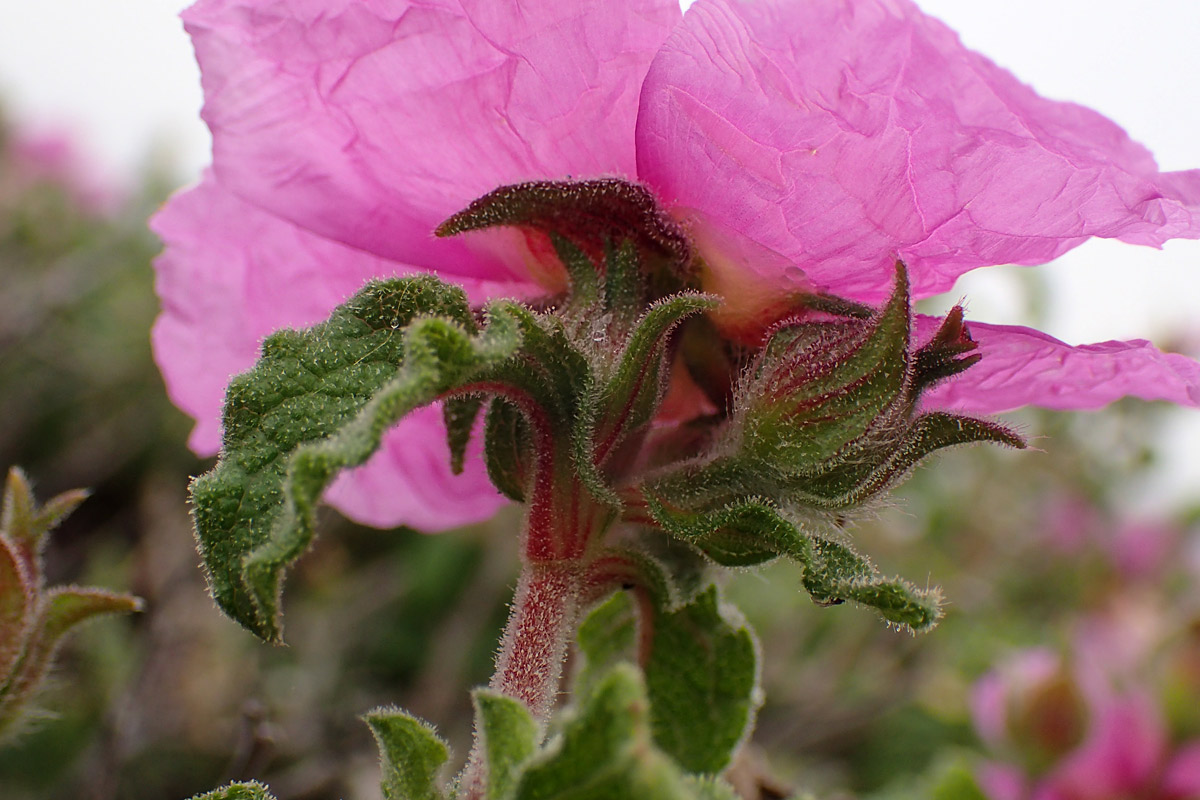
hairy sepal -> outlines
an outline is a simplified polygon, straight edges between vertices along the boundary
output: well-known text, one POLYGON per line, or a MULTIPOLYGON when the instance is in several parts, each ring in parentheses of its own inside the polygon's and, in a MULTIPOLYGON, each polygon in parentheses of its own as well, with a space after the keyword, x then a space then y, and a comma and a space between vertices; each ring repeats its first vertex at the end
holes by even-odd
POLYGON ((656 497, 648 496, 648 505, 652 515, 669 534, 693 543, 717 563, 729 566, 749 566, 782 555, 796 561, 802 568, 802 584, 816 603, 833 606, 849 600, 871 608, 889 622, 914 631, 924 631, 933 627, 941 615, 941 595, 937 589, 921 590, 901 578, 882 576, 868 559, 854 552, 849 546, 810 533, 780 513, 769 499, 750 497, 702 512, 690 512, 671 507, 656 497))
POLYGON ((282 331, 266 339, 258 365, 232 382, 226 399, 224 448, 217 467, 192 483, 192 497, 197 536, 214 598, 231 617, 267 641, 280 641, 279 599, 283 570, 307 548, 313 536, 313 511, 323 491, 340 470, 364 463, 379 446, 383 433, 410 411, 470 382, 473 377, 509 358, 521 344, 520 313, 513 305, 499 302, 489 307, 485 326, 480 330, 461 290, 428 277, 372 282, 332 314, 328 321, 302 331, 282 331))
POLYGON ((1026 446, 1019 435, 998 423, 941 412, 919 413, 920 391, 975 364, 978 357, 959 308, 952 312, 929 343, 914 351, 911 347, 910 301, 905 265, 897 264, 896 288, 883 308, 864 318, 860 309, 826 304, 817 309, 824 314, 845 314, 841 319, 798 318, 781 323, 744 373, 733 395, 730 419, 707 455, 661 471, 641 487, 649 517, 658 528, 696 545, 716 562, 734 567, 757 564, 782 554, 802 563, 804 584, 817 601, 826 605, 851 600, 873 607, 888 621, 920 631, 933 625, 939 617, 937 592, 917 590, 900 579, 883 579, 869 562, 835 538, 851 516, 870 506, 932 452, 955 445, 988 442, 1018 448, 1026 446))

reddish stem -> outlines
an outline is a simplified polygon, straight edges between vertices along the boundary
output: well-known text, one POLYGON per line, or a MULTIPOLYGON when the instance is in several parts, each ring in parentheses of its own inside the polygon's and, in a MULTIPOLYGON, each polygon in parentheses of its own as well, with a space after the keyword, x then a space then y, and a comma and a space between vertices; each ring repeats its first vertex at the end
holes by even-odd
POLYGON ((525 568, 519 582, 511 617, 503 637, 496 671, 490 684, 491 688, 523 701, 540 722, 546 721, 557 695, 563 660, 577 620, 582 569, 578 563, 533 564, 525 568))
MULTIPOLYGON (((555 562, 526 564, 522 571, 508 622, 502 639, 495 672, 489 685, 491 689, 520 700, 528 707, 540 726, 544 727, 557 697, 563 663, 580 613, 580 598, 584 569, 578 561, 555 562)), ((459 797, 465 800, 483 800, 486 784, 486 757, 482 750, 481 732, 477 729, 472 750, 461 778, 459 797)))

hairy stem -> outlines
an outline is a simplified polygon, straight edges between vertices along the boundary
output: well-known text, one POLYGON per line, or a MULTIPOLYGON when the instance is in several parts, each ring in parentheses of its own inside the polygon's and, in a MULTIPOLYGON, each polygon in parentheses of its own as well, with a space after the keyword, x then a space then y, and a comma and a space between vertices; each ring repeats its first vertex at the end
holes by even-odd
MULTIPOLYGON (((545 726, 558 693, 562 667, 570 641, 578 620, 584 571, 583 563, 574 560, 526 564, 522 570, 509 619, 504 632, 490 688, 523 701, 540 725, 545 726)), ((477 728, 473 747, 459 783, 459 800, 481 800, 485 797, 486 761, 480 732, 477 728)))

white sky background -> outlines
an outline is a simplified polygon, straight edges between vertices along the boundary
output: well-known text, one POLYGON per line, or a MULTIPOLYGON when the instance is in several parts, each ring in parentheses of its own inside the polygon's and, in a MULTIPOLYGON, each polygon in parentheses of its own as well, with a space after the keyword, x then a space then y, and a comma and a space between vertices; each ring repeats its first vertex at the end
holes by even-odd
MULTIPOLYGON (((0 101, 14 121, 75 132, 84 151, 113 182, 127 181, 155 149, 171 157, 183 179, 193 180, 208 160, 209 137, 198 117, 201 95, 190 47, 175 14, 189 3, 179 0, 0 0, 0 101)), ((1047 96, 1081 102, 1113 118, 1153 151, 1164 170, 1200 168, 1200 22, 1200 0, 920 0, 921 7, 955 27, 969 46, 984 53, 1047 96)), ((1048 332, 1073 343, 1119 338, 1162 339, 1186 329, 1200 349, 1200 241, 1176 241, 1161 251, 1095 240, 1067 254, 1053 266, 1040 268, 1053 282, 1048 332)), ((1007 268, 978 271, 960 281, 946 305, 966 295, 970 317, 1001 323, 1021 323, 1022 294, 1007 268)), ((1159 482, 1173 494, 1200 492, 1200 410, 1179 410, 1176 431, 1170 438, 1174 471, 1159 482)))

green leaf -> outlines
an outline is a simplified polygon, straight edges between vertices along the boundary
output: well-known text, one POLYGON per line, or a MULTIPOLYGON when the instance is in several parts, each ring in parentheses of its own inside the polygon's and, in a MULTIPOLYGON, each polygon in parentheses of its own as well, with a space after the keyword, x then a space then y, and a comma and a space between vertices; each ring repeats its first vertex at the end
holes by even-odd
POLYGON ((476 718, 487 761, 487 796, 489 800, 501 800, 514 785, 521 768, 535 753, 539 739, 538 726, 527 708, 522 702, 490 690, 480 689, 473 693, 476 718))
POLYGON ((6 537, 0 537, 0 686, 1 688, 24 651, 28 634, 33 622, 33 610, 36 600, 36 589, 20 558, 14 551, 6 537))
POLYGON ((750 725, 759 700, 757 646, 747 624, 733 615, 732 609, 719 607, 716 586, 711 586, 691 602, 675 611, 658 610, 654 623, 652 645, 645 669, 655 741, 685 769, 695 773, 718 773, 726 767, 750 725))
POLYGON ((576 638, 579 649, 584 657, 582 666, 574 677, 572 690, 577 696, 590 694, 599 680, 616 665, 627 660, 636 643, 638 628, 634 604, 628 592, 618 591, 591 611, 580 626, 576 638))
POLYGON ((437 781, 438 773, 449 756, 448 748, 428 724, 398 709, 384 708, 370 712, 364 718, 376 739, 379 748, 383 775, 382 788, 386 800, 440 800, 443 796, 437 781))
POLYGON ((644 601, 636 607, 653 618, 636 623, 635 605, 628 592, 619 592, 591 612, 579 629, 578 642, 585 662, 576 679, 575 692, 588 692, 600 676, 629 656, 642 630, 648 635, 637 658, 642 662, 651 709, 652 734, 657 745, 686 770, 696 773, 717 773, 727 766, 734 750, 750 726, 759 698, 757 645, 748 627, 730 607, 721 608, 716 587, 711 585, 683 605, 671 606, 670 593, 652 588, 668 583, 664 576, 650 582, 650 591, 641 591, 644 601))
POLYGON ((266 787, 256 781, 238 783, 200 795, 196 795, 192 800, 275 800, 266 787))
POLYGON ((49 531, 58 525, 89 493, 81 490, 65 492, 39 508, 27 480, 19 469, 13 468, 7 476, 3 511, 0 515, 0 738, 14 730, 49 669, 54 654, 64 635, 81 622, 103 614, 136 612, 143 607, 139 598, 98 589, 69 586, 46 589, 40 557, 49 531))
POLYGON ((621 798, 643 798, 647 800, 690 800, 694 798, 678 768, 651 743, 648 715, 648 703, 640 676, 634 666, 623 664, 617 666, 597 684, 593 692, 581 699, 581 706, 575 716, 567 721, 560 736, 551 741, 524 769, 512 796, 513 800, 617 800, 621 798))
POLYGON ((510 357, 520 343, 520 311, 502 302, 490 307, 486 328, 479 332, 462 290, 425 277, 372 282, 333 313, 329 320, 303 331, 282 331, 267 338, 257 366, 233 380, 227 393, 222 457, 215 469, 193 482, 192 496, 197 534, 213 597, 231 617, 266 640, 280 640, 279 602, 283 570, 304 552, 313 538, 313 513, 323 491, 340 470, 364 463, 378 447, 383 433, 406 413, 469 381, 474 375, 510 357))

